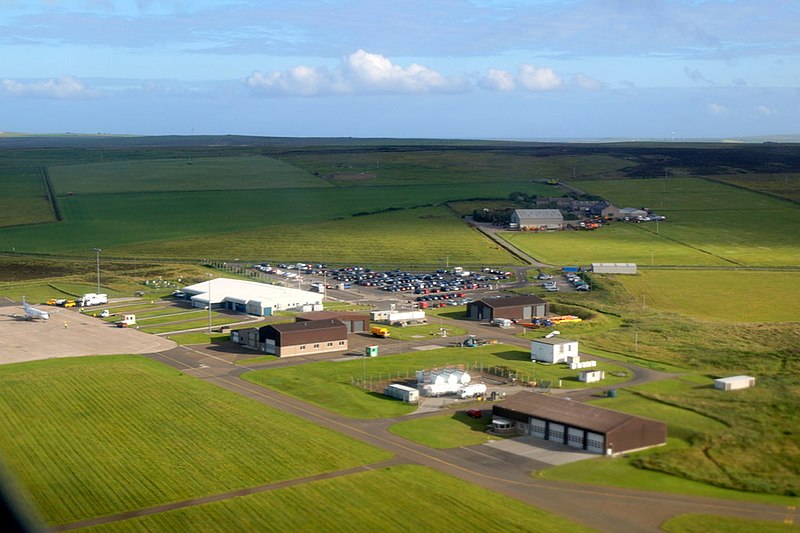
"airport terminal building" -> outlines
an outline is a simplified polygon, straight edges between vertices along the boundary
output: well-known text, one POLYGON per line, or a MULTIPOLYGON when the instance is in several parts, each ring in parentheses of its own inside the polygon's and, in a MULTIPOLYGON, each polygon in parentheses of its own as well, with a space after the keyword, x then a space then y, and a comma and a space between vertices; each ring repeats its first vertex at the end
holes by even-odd
POLYGON ((226 278, 215 278, 186 287, 182 291, 187 299, 191 301, 193 307, 205 308, 207 305, 213 309, 226 309, 258 316, 270 316, 277 311, 294 310, 307 312, 322 310, 322 304, 323 294, 263 283, 226 278))

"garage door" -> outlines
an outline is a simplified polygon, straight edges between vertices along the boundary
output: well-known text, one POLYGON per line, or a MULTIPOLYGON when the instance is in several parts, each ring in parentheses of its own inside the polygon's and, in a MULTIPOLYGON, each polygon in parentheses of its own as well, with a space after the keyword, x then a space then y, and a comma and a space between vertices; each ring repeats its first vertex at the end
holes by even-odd
POLYGON ((594 453, 598 453, 603 454, 605 449, 604 442, 604 435, 591 432, 587 432, 587 451, 594 453))
POLYGON ((357 333, 364 332, 365 330, 365 322, 362 320, 352 321, 352 333, 357 333))
POLYGON ((530 418, 531 435, 536 437, 543 438, 545 437, 546 422, 543 420, 535 418, 530 418))
POLYGON ((562 424, 550 423, 549 430, 548 440, 563 443, 564 441, 564 434, 565 428, 562 424))
POLYGON ((582 449, 584 445, 584 430, 570 427, 567 430, 568 437, 567 444, 572 447, 582 449))

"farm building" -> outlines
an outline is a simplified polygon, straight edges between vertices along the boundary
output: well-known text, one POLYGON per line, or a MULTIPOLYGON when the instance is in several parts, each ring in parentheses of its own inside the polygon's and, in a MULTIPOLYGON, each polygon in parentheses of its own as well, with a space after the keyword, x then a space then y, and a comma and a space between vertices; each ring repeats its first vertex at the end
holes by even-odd
POLYGON ((634 263, 591 263, 592 273, 611 274, 637 274, 637 265, 634 263))
POLYGON ((204 307, 208 306, 214 309, 227 309, 259 316, 271 316, 275 311, 290 310, 321 310, 323 296, 317 293, 262 283, 225 278, 216 278, 186 287, 182 291, 191 302, 193 307, 204 307))
POLYGON ((602 201, 591 206, 588 211, 590 215, 599 217, 606 218, 614 219, 619 217, 619 208, 610 203, 606 201, 602 201))
POLYGON ((661 422, 556 397, 526 391, 515 394, 504 401, 493 406, 493 415, 513 423, 518 433, 557 442, 593 453, 612 455, 666 444, 666 424, 661 422))
POLYGON ((231 341, 249 348, 282 357, 341 351, 348 349, 347 326, 337 319, 324 319, 322 320, 309 320, 286 323, 266 325, 259 328, 251 328, 233 331, 231 335, 231 341))
POLYGON ((346 325, 348 333, 361 333, 368 332, 370 318, 367 313, 352 312, 320 311, 313 311, 315 312, 304 313, 296 318, 297 321, 308 320, 312 320, 335 319, 340 321, 346 325))
POLYGON ((555 337, 551 338, 542 338, 531 341, 531 360, 550 363, 563 363, 568 361, 568 357, 578 354, 578 342, 571 340, 555 337))
POLYGON ((564 224, 563 214, 557 209, 516 209, 511 216, 510 223, 515 224, 521 229, 561 229, 564 224))
POLYGON ((527 296, 516 296, 479 300, 467 303, 467 318, 473 320, 491 321, 500 318, 516 320, 529 320, 535 317, 545 317, 549 312, 549 303, 537 296, 529 295, 527 296))
POLYGON ((633 220, 639 217, 644 217, 648 215, 648 213, 646 210, 635 208, 627 207, 619 209, 618 218, 625 220, 629 219, 633 220))
POLYGON ((415 388, 414 388, 400 384, 390 384, 384 389, 384 394, 391 397, 396 398, 408 403, 416 403, 419 398, 419 391, 415 388))
POLYGON ((716 389, 726 391, 743 389, 753 387, 755 386, 755 378, 750 376, 741 375, 731 377, 715 379, 714 386, 716 389))

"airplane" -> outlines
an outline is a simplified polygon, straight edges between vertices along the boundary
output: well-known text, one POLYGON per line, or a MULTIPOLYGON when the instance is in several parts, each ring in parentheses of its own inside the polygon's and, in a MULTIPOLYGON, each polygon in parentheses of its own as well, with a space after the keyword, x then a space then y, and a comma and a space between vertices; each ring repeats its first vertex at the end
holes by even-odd
POLYGON ((33 320, 37 319, 42 320, 48 320, 50 316, 48 312, 37 309, 29 305, 26 301, 23 295, 23 308, 25 312, 26 317, 25 318, 29 320, 33 320))

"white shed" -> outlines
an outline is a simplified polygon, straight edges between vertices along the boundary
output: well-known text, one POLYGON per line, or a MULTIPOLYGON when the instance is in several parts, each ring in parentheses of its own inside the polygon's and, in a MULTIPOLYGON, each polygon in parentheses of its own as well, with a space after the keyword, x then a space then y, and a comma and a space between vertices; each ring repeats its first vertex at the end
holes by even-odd
POLYGON ((579 374, 579 382, 591 383, 598 382, 605 378, 605 372, 601 370, 581 370, 579 374))
POLYGON ((755 378, 751 376, 741 375, 739 376, 735 376, 723 378, 715 379, 714 386, 716 389, 726 391, 742 389, 753 387, 755 386, 755 378))
POLYGON ((578 354, 578 341, 571 340, 555 337, 548 339, 544 338, 531 341, 531 360, 552 363, 560 363, 567 362, 569 356, 573 356, 578 354))
POLYGON ((637 274, 637 263, 591 263, 592 273, 613 274, 637 274))

